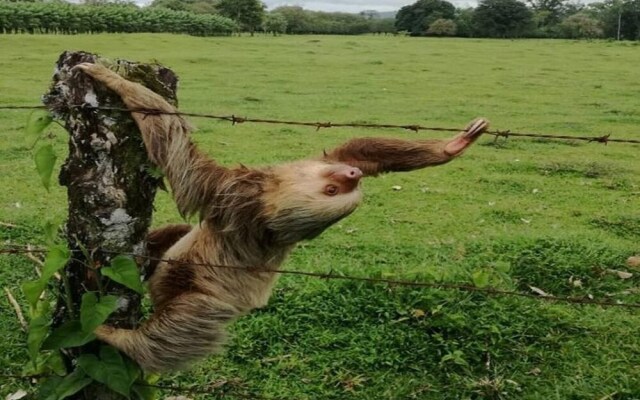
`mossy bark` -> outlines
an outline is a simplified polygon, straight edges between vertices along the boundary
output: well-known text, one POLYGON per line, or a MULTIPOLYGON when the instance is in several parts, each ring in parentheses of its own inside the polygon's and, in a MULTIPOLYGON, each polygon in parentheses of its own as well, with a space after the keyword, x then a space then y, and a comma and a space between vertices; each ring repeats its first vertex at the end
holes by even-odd
MULTIPOLYGON (((74 259, 64 269, 64 277, 68 284, 71 300, 59 299, 54 315, 54 325, 78 316, 82 293, 102 289, 103 293, 119 296, 120 309, 109 319, 108 324, 120 327, 134 327, 141 318, 140 295, 106 278, 99 278, 98 270, 119 253, 146 254, 145 237, 151 221, 154 197, 161 180, 152 176, 152 169, 138 129, 129 112, 111 109, 97 109, 96 107, 125 108, 120 98, 81 72, 72 70, 74 66, 82 62, 103 63, 129 79, 134 80, 152 89, 175 105, 176 99, 177 77, 169 70, 159 65, 140 64, 121 60, 112 62, 86 52, 64 52, 57 62, 50 91, 43 96, 43 101, 69 132, 69 155, 62 168, 59 178, 60 184, 68 188, 68 219, 64 230, 74 259)), ((122 397, 100 385, 91 385, 77 399, 118 399, 122 397)), ((95 352, 98 346, 94 343, 68 353, 72 359, 81 353, 95 352)))

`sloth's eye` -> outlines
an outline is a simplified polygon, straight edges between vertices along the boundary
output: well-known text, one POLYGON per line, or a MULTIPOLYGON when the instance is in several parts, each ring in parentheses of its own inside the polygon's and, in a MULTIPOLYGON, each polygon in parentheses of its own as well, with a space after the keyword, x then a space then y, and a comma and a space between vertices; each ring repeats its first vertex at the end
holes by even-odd
POLYGON ((327 185, 324 190, 324 192, 326 195, 333 196, 337 195, 339 192, 339 188, 335 185, 327 185))

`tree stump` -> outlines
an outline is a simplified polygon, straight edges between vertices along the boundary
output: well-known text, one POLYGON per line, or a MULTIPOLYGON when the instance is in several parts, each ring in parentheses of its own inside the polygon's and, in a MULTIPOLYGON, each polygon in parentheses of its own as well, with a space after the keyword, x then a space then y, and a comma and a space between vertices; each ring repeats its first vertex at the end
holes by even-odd
MULTIPOLYGON (((87 291, 102 290, 103 294, 112 294, 119 297, 119 309, 110 317, 108 324, 128 328, 134 327, 141 318, 140 295, 106 278, 100 283, 96 269, 109 264, 118 253, 146 255, 145 237, 151 221, 154 197, 161 180, 153 175, 141 135, 128 111, 118 110, 126 108, 119 97, 81 72, 72 70, 74 66, 82 62, 99 63, 115 66, 118 73, 155 91, 176 105, 177 78, 173 72, 159 65, 142 64, 120 60, 112 62, 86 52, 64 52, 57 62, 50 91, 43 96, 43 102, 64 125, 70 136, 68 157, 62 167, 59 178, 60 184, 68 188, 68 219, 65 226, 65 234, 73 257, 65 268, 63 278, 67 280, 71 301, 60 299, 53 315, 54 327, 67 319, 78 319, 81 297, 87 291)), ((74 398, 97 399, 118 399, 122 397, 100 385, 92 385, 74 398)), ((97 351, 97 345, 93 343, 68 353, 71 359, 82 353, 97 351)))

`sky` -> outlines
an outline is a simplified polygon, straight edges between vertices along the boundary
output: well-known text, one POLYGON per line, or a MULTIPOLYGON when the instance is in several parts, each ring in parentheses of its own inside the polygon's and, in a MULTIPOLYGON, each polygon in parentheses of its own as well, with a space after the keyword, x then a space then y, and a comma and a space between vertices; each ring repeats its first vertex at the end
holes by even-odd
MULTIPOLYGON (((414 4, 417 0, 261 0, 266 4, 269 11, 279 6, 290 5, 300 6, 308 10, 320 11, 357 13, 364 10, 374 10, 383 12, 388 11, 396 11, 406 5, 414 4)), ((471 7, 476 7, 479 0, 447 0, 455 6, 460 8, 471 7)), ((580 3, 587 4, 597 0, 570 0, 570 3, 580 3)))
MULTIPOLYGON (((335 11, 356 13, 365 10, 390 11, 397 11, 403 6, 415 3, 416 0, 324 0, 261 0, 271 9, 285 5, 297 5, 309 10, 322 11, 335 11)), ((470 0, 447 0, 456 6, 463 7, 461 6, 475 5, 478 1, 470 0)))
MULTIPOLYGON (((310 0, 262 0, 267 6, 269 11, 280 6, 290 5, 291 6, 300 6, 307 10, 320 11, 357 13, 364 10, 389 11, 397 11, 403 6, 415 3, 416 0, 310 0)), ((457 6, 475 5, 478 0, 447 0, 457 6)), ((134 0, 136 4, 141 6, 150 4, 153 0, 134 0)), ((82 0, 67 0, 73 2, 79 2, 82 0)))
MULTIPOLYGON (((417 0, 262 0, 267 6, 269 10, 282 6, 289 5, 300 6, 308 10, 334 12, 341 12, 356 13, 366 10, 374 10, 382 12, 399 10, 402 6, 413 4, 417 0)), ((447 0, 455 6, 460 8, 469 7, 475 7, 479 0, 447 0)), ((153 0, 133 0, 140 5, 149 5, 153 0)), ((594 0, 582 0, 584 4, 594 0)), ((581 0, 573 0, 579 2, 581 0)))

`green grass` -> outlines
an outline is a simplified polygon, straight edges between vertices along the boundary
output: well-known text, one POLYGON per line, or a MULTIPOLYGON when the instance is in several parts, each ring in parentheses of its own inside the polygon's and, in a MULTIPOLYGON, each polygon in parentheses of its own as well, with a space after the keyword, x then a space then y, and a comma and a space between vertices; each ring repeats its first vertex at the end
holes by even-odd
MULTIPOLYGON (((89 35, 81 36, 0 36, 0 104, 36 104, 48 85, 55 60, 61 51, 83 49, 109 57, 161 62, 180 74, 180 108, 186 111, 311 121, 390 123, 459 127, 478 115, 491 119, 494 128, 520 131, 638 138, 640 83, 637 71, 640 55, 637 43, 436 39, 377 37, 265 37, 197 38, 167 35, 89 35)), ((226 353, 199 364, 191 371, 165 376, 161 383, 203 387, 217 381, 228 394, 256 394, 279 399, 640 399, 640 314, 633 310, 570 305, 438 290, 421 290, 283 276, 269 306, 237 321, 226 353)), ((640 252, 640 146, 510 138, 495 142, 489 136, 451 165, 405 174, 392 174, 364 182, 365 200, 357 212, 313 241, 300 245, 285 268, 393 278, 468 283, 476 271, 485 271, 494 286, 527 292, 532 285, 553 294, 640 302, 640 273, 624 281, 606 270, 626 270, 625 258, 640 252)), ((0 243, 42 243, 44 221, 62 222, 66 213, 64 190, 55 186, 48 195, 41 187, 23 133, 27 112, 0 111, 0 220, 19 227, 0 227, 0 243)), ((262 165, 316 155, 354 136, 373 135, 416 137, 416 133, 332 128, 316 132, 310 128, 247 124, 236 125, 208 120, 191 119, 199 129, 193 137, 208 154, 227 164, 262 165)), ((25 338, 5 301, 0 309, 0 368, 3 373, 19 373, 26 361, 25 338)), ((31 264, 17 256, 0 256, 0 283, 18 292, 19 281, 32 276, 31 264)), ((156 203, 155 225, 180 220, 169 196, 162 193, 156 203)), ((5 378, 0 384, 1 397, 28 384, 5 378)), ((53 128, 59 155, 66 151, 65 133, 57 126, 53 128)), ((446 137, 422 131, 419 137, 446 137)))

